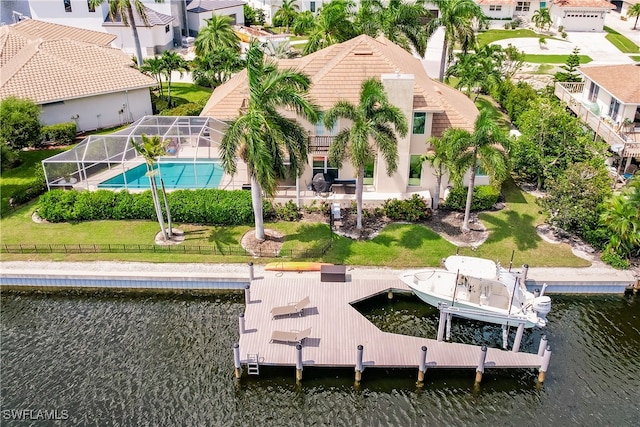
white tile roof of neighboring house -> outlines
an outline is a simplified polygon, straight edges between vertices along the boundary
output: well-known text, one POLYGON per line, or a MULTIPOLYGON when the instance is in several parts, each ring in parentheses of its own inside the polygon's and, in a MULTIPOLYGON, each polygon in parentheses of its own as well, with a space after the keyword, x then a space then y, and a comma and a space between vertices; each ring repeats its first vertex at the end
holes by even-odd
POLYGON ((47 40, 55 40, 63 38, 101 45, 108 46, 117 36, 112 34, 63 25, 46 22, 33 19, 25 19, 11 26, 15 31, 19 31, 27 35, 32 35, 47 40))
POLYGON ((193 0, 188 3, 186 8, 188 12, 200 13, 223 9, 243 5, 247 3, 247 2, 239 0, 193 0))
MULTIPOLYGON (((134 20, 137 27, 151 27, 159 25, 166 25, 170 23, 175 19, 171 16, 160 13, 147 7, 144 7, 144 11, 147 18, 147 23, 145 23, 141 16, 138 13, 134 7, 133 12, 134 20)), ((121 15, 117 14, 112 21, 108 13, 102 27, 124 26, 121 15)))
POLYGON ((606 0, 550 0, 553 4, 561 8, 595 8, 614 9, 617 7, 606 0))
POLYGON ((586 66, 579 67, 579 71, 615 97, 624 104, 640 104, 640 65, 628 64, 622 65, 586 66))
POLYGON ((71 39, 63 35, 64 31, 57 32, 47 26, 44 32, 48 38, 40 37, 36 32, 26 33, 20 30, 20 24, 0 27, 0 66, 3 70, 0 74, 0 99, 12 96, 30 99, 39 104, 154 86, 156 80, 141 73, 132 66, 131 58, 125 52, 102 45, 71 39))
MULTIPOLYGON (((446 128, 454 127, 472 130, 478 111, 473 102, 461 92, 430 78, 419 60, 403 49, 383 37, 375 39, 362 35, 343 43, 334 45, 301 58, 278 61, 279 68, 295 68, 309 75, 313 83, 309 93, 322 110, 327 110, 339 100, 346 100, 354 103, 358 103, 361 83, 368 78, 375 77, 380 79, 382 74, 414 74, 414 89, 413 106, 415 110, 434 112, 432 134, 439 137, 446 128)), ((239 115, 239 110, 248 94, 247 70, 243 70, 213 92, 201 115, 214 117, 223 120, 229 120, 239 115)))

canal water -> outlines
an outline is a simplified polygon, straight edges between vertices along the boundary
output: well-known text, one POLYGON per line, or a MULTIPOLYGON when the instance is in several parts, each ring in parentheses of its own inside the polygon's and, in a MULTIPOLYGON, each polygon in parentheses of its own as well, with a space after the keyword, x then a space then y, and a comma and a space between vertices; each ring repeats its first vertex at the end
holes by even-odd
MULTIPOLYGON (((232 294, 205 296, 138 296, 111 294, 49 294, 3 292, 0 298, 0 387, 1 425, 29 425, 23 421, 12 421, 10 410, 56 411, 61 420, 47 423, 70 425, 312 426, 439 426, 495 425, 548 426, 556 425, 621 426, 638 425, 640 418, 640 297, 606 296, 553 296, 553 307, 546 332, 554 353, 544 387, 536 386, 537 373, 532 370, 486 370, 481 386, 475 388, 473 371, 428 370, 424 388, 415 387, 416 370, 365 370, 360 388, 353 387, 353 370, 305 369, 303 384, 296 386, 293 368, 261 369, 262 376, 233 380, 232 344, 238 340, 237 314, 243 309, 242 295, 232 294)), ((358 304, 357 308, 383 330, 434 338, 437 331, 437 311, 408 296, 398 296, 391 302, 384 297, 358 304)), ((454 319, 453 341, 501 346, 501 328, 454 319)), ((526 331, 522 349, 535 353, 541 334, 539 330, 526 331)))

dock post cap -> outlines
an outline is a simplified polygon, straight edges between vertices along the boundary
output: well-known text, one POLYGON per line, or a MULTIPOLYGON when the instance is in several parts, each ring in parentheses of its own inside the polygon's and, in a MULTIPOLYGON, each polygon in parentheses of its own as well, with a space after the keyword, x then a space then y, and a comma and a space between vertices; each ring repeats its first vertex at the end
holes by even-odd
POLYGON ((427 349, 427 346, 423 345, 421 348, 422 351, 427 351, 428 347, 427 349))
POLYGON ((233 346, 234 350, 236 348, 239 348, 239 344, 238 343, 234 343, 233 346))
POLYGON ((363 345, 358 345, 357 348, 359 350, 363 350, 363 345))
POLYGON ((298 351, 302 349, 302 345, 301 344, 298 344, 297 343, 296 348, 298 351))

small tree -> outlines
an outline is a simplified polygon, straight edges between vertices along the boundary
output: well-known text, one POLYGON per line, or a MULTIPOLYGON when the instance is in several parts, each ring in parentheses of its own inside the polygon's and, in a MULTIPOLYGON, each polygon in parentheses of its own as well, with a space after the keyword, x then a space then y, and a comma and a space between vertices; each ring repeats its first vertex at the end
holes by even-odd
POLYGON ((579 48, 576 47, 568 57, 564 65, 559 67, 566 71, 562 72, 557 72, 555 75, 555 80, 559 82, 578 82, 582 81, 579 74, 578 75, 577 69, 580 65, 579 48))
POLYGON ((640 3, 637 3, 633 5, 627 10, 627 16, 630 17, 634 17, 636 18, 634 23, 633 30, 636 30, 637 26, 638 20, 640 17, 640 3))
POLYGON ((274 16, 274 20, 278 21, 285 25, 286 29, 286 32, 288 35, 290 26, 294 21, 298 13, 299 8, 295 0, 283 0, 281 7, 277 11, 274 16))
POLYGON ((543 30, 549 28, 552 23, 552 19, 548 8, 540 8, 533 13, 531 20, 537 28, 543 30))
POLYGON ((188 69, 188 64, 186 60, 180 56, 176 52, 170 51, 164 51, 160 58, 162 66, 162 74, 164 75, 167 82, 167 102, 168 106, 171 106, 171 76, 173 71, 178 71, 181 77, 188 69))
POLYGON ((11 147, 19 149, 30 146, 35 146, 40 143, 42 126, 39 120, 41 109, 32 100, 9 97, 0 102, 0 142, 6 144, 11 147))
POLYGON ((636 177, 631 180, 628 186, 619 194, 613 196, 606 200, 603 206, 603 211, 600 217, 601 223, 605 225, 610 233, 610 239, 607 249, 623 257, 627 258, 631 255, 638 255, 640 252, 640 178, 636 177))
MULTIPOLYGON (((433 170, 433 174, 436 178, 436 184, 431 208, 435 211, 439 209, 440 191, 443 176, 449 171, 454 170, 455 166, 452 162, 455 156, 451 151, 452 145, 450 141, 456 139, 455 133, 460 129, 448 128, 440 138, 434 137, 430 138, 429 143, 431 147, 421 158, 421 164, 427 161, 433 170)), ((454 181, 460 176, 452 174, 452 178, 454 181)))
POLYGON ((160 97, 162 97, 163 93, 162 78, 164 65, 162 59, 157 56, 145 59, 143 63, 140 67, 140 71, 155 78, 158 83, 159 93, 160 97))

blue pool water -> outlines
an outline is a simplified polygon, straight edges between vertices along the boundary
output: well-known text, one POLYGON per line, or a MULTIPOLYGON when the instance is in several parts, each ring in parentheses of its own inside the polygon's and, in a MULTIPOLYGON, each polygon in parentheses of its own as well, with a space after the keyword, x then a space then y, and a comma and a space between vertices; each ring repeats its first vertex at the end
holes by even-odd
MULTIPOLYGON (((160 178, 162 178, 167 189, 186 189, 217 188, 223 175, 223 171, 220 165, 212 163, 172 162, 170 163, 159 163, 155 166, 160 170, 155 179, 160 186, 160 178)), ((147 168, 145 163, 138 166, 98 184, 98 188, 107 188, 112 189, 117 188, 146 189, 150 188, 149 178, 146 176, 147 168)))

